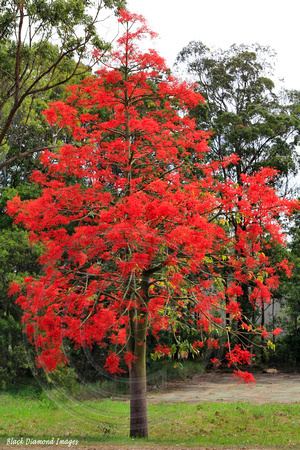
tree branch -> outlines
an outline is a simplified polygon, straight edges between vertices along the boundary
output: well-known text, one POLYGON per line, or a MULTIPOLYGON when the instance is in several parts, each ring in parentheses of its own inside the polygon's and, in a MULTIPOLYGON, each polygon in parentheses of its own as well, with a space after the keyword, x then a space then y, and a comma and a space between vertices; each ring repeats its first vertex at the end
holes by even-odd
POLYGON ((14 156, 0 163, 0 169, 2 169, 12 164, 16 161, 20 159, 23 159, 33 154, 34 153, 40 152, 44 150, 50 149, 54 149, 60 147, 60 145, 55 145, 53 146, 49 146, 31 149, 14 156))

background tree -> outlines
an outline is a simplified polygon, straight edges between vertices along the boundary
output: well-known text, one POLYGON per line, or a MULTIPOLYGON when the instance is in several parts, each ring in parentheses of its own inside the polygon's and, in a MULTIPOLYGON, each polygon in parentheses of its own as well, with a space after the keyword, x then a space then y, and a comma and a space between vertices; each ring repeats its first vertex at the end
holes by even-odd
MULTIPOLYGON (((122 9, 119 20, 125 32, 118 40, 118 47, 106 62, 107 68, 69 88, 69 95, 65 101, 54 102, 45 113, 49 124, 67 129, 71 136, 70 142, 63 145, 56 151, 45 151, 41 158, 43 171, 35 171, 31 178, 40 186, 41 195, 33 200, 21 201, 18 196, 8 203, 8 212, 31 231, 31 239, 44 247, 40 260, 43 270, 40 278, 26 277, 23 284, 11 283, 10 295, 19 294, 18 303, 24 311, 23 319, 27 335, 37 348, 37 363, 49 371, 66 362, 63 347, 66 339, 81 347, 89 347, 95 344, 109 349, 104 368, 111 374, 121 373, 127 365, 129 371, 131 392, 131 418, 130 433, 132 437, 144 437, 148 435, 146 397, 146 364, 147 338, 150 334, 158 341, 154 351, 159 355, 169 355, 173 350, 160 343, 160 334, 166 330, 178 332, 177 322, 183 322, 198 331, 198 339, 194 345, 219 347, 219 341, 208 334, 223 324, 222 312, 227 311, 236 319, 241 319, 240 305, 235 300, 243 283, 255 279, 250 301, 255 305, 279 283, 276 267, 270 267, 267 256, 262 257, 260 241, 263 235, 267 241, 281 241, 280 227, 276 217, 289 213, 294 203, 279 198, 268 184, 275 172, 269 168, 243 178, 243 185, 219 179, 219 170, 235 163, 237 157, 233 155, 219 162, 204 163, 208 134, 196 128, 196 122, 189 117, 189 110, 204 99, 188 85, 172 78, 161 57, 155 51, 141 52, 137 44, 144 37, 153 34, 147 27, 143 18, 122 9), (247 218, 244 229, 237 229, 239 249, 234 251, 235 242, 227 231, 223 216, 238 210, 247 218), (232 272, 230 304, 224 305, 225 292, 218 276, 219 267, 225 260, 232 272)), ((235 367, 250 364, 253 355, 241 342, 232 348, 229 341, 226 356, 227 365, 235 367)), ((254 380, 251 374, 236 369, 236 374, 248 381, 254 380)))
POLYGON ((290 278, 286 278, 283 282, 279 290, 278 294, 281 298, 283 305, 283 309, 276 322, 285 329, 285 333, 277 343, 278 351, 274 358, 276 363, 282 364, 289 369, 298 369, 300 362, 300 216, 298 212, 294 217, 294 223, 290 230, 290 242, 287 250, 288 256, 293 265, 293 274, 290 278))
POLYGON ((1 388, 5 388, 13 384, 17 384, 21 379, 30 378, 31 374, 30 368, 31 364, 28 357, 28 348, 22 334, 21 319, 22 313, 20 308, 16 304, 11 302, 7 294, 9 285, 14 280, 21 280, 23 276, 27 276, 30 274, 37 274, 39 271, 39 266, 37 260, 41 250, 37 247, 32 247, 29 242, 27 232, 12 224, 12 221, 5 213, 6 204, 7 200, 18 194, 24 199, 35 198, 39 193, 39 189, 34 185, 29 183, 18 186, 18 189, 8 188, 2 191, 0 205, 0 257, 1 261, 0 280, 0 320, 1 324, 0 331, 1 350, 0 367, 0 384, 1 388))
POLYGON ((122 6, 123 1, 101 0, 92 2, 83 0, 58 0, 54 1, 40 0, 1 1, 0 25, 1 23, 0 48, 1 59, 0 68, 2 82, 0 93, 0 144, 3 157, 7 151, 6 143, 7 139, 7 134, 17 113, 28 98, 33 102, 36 96, 66 83, 75 76, 89 70, 89 63, 91 59, 92 48, 96 48, 103 52, 107 49, 107 44, 99 37, 96 27, 100 13, 104 7, 114 8, 122 6))
MULTIPOLYGON (((272 69, 272 54, 269 48, 256 45, 233 45, 227 50, 212 51, 201 42, 191 41, 177 56, 177 67, 188 72, 197 83, 199 92, 204 96, 207 102, 195 109, 192 114, 201 129, 212 130, 209 158, 221 161, 234 151, 239 157, 237 164, 223 168, 222 175, 224 180, 231 180, 243 185, 242 174, 250 175, 263 167, 271 167, 279 171, 273 181, 281 191, 282 195, 291 194, 289 183, 297 171, 299 164, 297 149, 299 142, 300 119, 299 110, 299 92, 279 91, 270 77, 272 69)), ((241 298, 245 314, 249 317, 251 313, 249 299, 251 287, 245 284, 241 298)), ((244 218, 240 215, 226 217, 235 234, 238 227, 244 227, 244 218)), ((261 306, 260 319, 263 326, 265 321, 265 306, 263 302, 261 306)), ((223 275, 226 281, 231 276, 228 272, 223 275)), ((276 257, 273 249, 274 265, 276 257)), ((266 254, 271 253, 266 248, 266 254)))
POLYGON ((273 56, 269 48, 256 45, 249 46, 243 45, 233 45, 227 50, 212 51, 201 42, 192 41, 180 52, 177 58, 177 67, 186 70, 198 84, 198 88, 206 100, 205 105, 201 105, 194 113, 200 128, 212 130, 213 134, 210 143, 211 149, 210 158, 221 160, 234 151, 239 157, 239 163, 223 173, 224 177, 233 177, 240 183, 240 173, 250 174, 262 167, 273 167, 279 171, 279 177, 283 178, 297 170, 299 161, 296 150, 299 140, 300 119, 299 114, 299 96, 298 92, 279 91, 270 77, 273 56))

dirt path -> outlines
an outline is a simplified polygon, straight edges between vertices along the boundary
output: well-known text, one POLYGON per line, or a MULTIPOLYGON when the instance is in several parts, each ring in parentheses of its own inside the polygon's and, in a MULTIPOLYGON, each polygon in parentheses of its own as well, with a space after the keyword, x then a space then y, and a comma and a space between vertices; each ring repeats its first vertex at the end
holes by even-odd
POLYGON ((274 402, 287 403, 293 403, 300 402, 300 374, 256 374, 256 384, 240 384, 232 375, 213 373, 198 375, 185 382, 174 382, 166 383, 164 389, 154 392, 150 392, 148 396, 149 401, 154 403, 165 402, 182 402, 221 401, 243 401, 255 403, 270 403, 274 402))

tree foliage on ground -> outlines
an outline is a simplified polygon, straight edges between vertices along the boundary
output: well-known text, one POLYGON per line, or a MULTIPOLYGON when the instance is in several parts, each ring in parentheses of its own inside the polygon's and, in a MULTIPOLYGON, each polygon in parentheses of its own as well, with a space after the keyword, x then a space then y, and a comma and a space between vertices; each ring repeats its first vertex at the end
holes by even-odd
MULTIPOLYGON (((279 216, 288 216, 298 203, 278 197, 271 184, 277 172, 267 167, 241 177, 242 183, 220 177, 223 170, 240 164, 239 154, 229 154, 220 161, 207 158, 209 132, 197 128, 197 123, 188 112, 203 102, 203 97, 188 84, 173 77, 160 56, 153 50, 142 52, 138 46, 140 39, 153 35, 142 17, 121 10, 119 20, 124 32, 102 70, 69 87, 66 100, 53 102, 44 113, 50 126, 67 129, 71 139, 57 150, 45 150, 41 157, 42 170, 35 170, 30 178, 42 189, 37 199, 23 201, 17 196, 8 203, 8 213, 29 230, 32 242, 43 247, 43 253, 39 260, 43 270, 39 277, 25 277, 22 283, 11 283, 10 294, 18 296, 17 302, 24 311, 23 320, 27 336, 37 349, 37 364, 49 371, 66 362, 64 343, 69 340, 79 347, 88 348, 95 344, 109 349, 104 368, 114 376, 128 368, 131 388, 131 437, 147 437, 146 380, 146 366, 147 340, 150 336, 156 340, 154 354, 158 357, 171 355, 173 349, 161 343, 160 338, 165 332, 180 333, 182 325, 193 329, 195 339, 192 347, 196 354, 203 348, 217 348, 223 343, 215 335, 223 332, 227 339, 225 361, 244 381, 253 381, 253 375, 239 369, 250 363, 254 355, 244 339, 232 347, 229 335, 242 336, 250 327, 238 301, 245 284, 250 286, 248 300, 253 309, 270 298, 271 292, 278 287, 280 273, 291 271, 286 260, 273 264, 263 250, 284 243, 279 216), (225 267, 232 276, 225 285, 219 274, 225 267), (233 236, 227 218, 235 219, 236 229, 233 236), (230 316, 231 326, 224 327, 224 313, 230 316)), ((250 329, 252 333, 265 339, 273 332, 263 327, 250 329)), ((215 358, 213 364, 222 364, 215 358)))

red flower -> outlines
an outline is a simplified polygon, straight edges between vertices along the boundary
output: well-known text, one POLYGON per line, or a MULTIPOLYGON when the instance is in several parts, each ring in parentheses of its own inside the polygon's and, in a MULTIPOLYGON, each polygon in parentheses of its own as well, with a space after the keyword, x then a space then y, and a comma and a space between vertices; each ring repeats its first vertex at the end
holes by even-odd
POLYGON ((226 311, 229 315, 230 314, 235 318, 239 318, 241 315, 240 304, 237 302, 233 300, 231 300, 226 306, 226 311))
POLYGON ((199 348, 203 348, 204 346, 204 342, 202 341, 195 341, 192 343, 192 347, 196 349, 199 348))
POLYGON ((217 369, 221 364, 221 361, 217 358, 211 358, 210 361, 217 369))
POLYGON ((160 354, 162 355, 169 356, 171 354, 171 350, 170 347, 169 347, 165 345, 160 345, 160 344, 156 346, 154 350, 155 350, 155 352, 160 354))
POLYGON ((124 372, 124 370, 120 368, 119 363, 120 365, 120 358, 116 353, 112 352, 113 353, 110 353, 106 359, 105 365, 104 368, 106 371, 112 374, 116 374, 124 372))
POLYGON ((20 290, 20 286, 19 284, 15 282, 11 282, 9 286, 8 293, 9 296, 13 296, 19 293, 21 289, 20 290))
POLYGON ((132 352, 128 351, 126 352, 125 352, 124 356, 124 360, 126 364, 128 367, 129 368, 133 367, 132 366, 132 364, 136 359, 135 355, 132 352))
POLYGON ((247 364, 247 365, 251 364, 251 360, 254 355, 249 352, 248 350, 244 349, 241 348, 241 345, 237 344, 233 349, 233 350, 229 351, 225 356, 228 361, 228 365, 229 367, 233 365, 242 364, 247 364))
POLYGON ((283 331, 283 329, 279 328, 275 328, 272 332, 273 335, 276 336, 282 333, 283 331))
POLYGON ((269 333, 265 330, 262 330, 261 335, 262 339, 265 339, 269 337, 269 333))
POLYGON ((213 349, 218 349, 219 347, 219 343, 218 339, 210 338, 208 338, 206 342, 208 348, 213 349))
POLYGON ((254 374, 252 374, 248 372, 239 370, 236 370, 233 372, 234 376, 238 378, 246 383, 255 383, 256 381, 253 375, 254 374))
POLYGON ((283 259, 280 263, 277 264, 277 267, 284 271, 289 279, 292 275, 293 264, 288 261, 287 259, 283 259))

